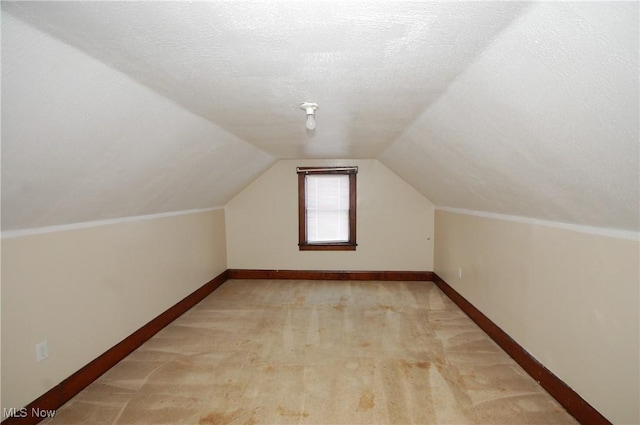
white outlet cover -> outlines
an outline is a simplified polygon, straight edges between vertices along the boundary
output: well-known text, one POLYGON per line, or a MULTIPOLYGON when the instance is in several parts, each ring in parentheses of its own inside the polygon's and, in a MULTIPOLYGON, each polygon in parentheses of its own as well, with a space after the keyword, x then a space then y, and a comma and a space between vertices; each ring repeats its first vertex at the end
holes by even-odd
POLYGON ((36 344, 36 357, 38 362, 40 362, 48 358, 49 355, 48 350, 48 341, 46 340, 36 344))

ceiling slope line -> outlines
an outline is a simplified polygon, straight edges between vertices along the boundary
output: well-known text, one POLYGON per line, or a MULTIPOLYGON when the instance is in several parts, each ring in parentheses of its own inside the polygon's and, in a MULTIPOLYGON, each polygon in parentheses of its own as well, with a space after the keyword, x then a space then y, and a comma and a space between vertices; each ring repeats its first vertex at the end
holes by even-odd
POLYGON ((470 61, 451 79, 447 85, 427 107, 414 118, 392 142, 388 144, 386 148, 375 158, 382 162, 382 159, 388 151, 410 131, 414 125, 418 122, 447 94, 452 86, 473 67, 474 64, 480 60, 487 51, 489 51, 503 33, 523 17, 531 7, 531 3, 527 5, 508 21, 508 22, 492 35, 482 48, 480 48, 470 61))
POLYGON ((82 229, 98 227, 116 224, 129 223, 134 222, 172 217, 184 215, 197 214, 219 210, 224 210, 225 206, 219 206, 210 208, 196 209, 159 213, 144 215, 124 217, 75 223, 29 228, 3 231, 1 233, 1 239, 6 239, 43 234, 82 229))
POLYGON ((630 230, 606 228, 552 221, 521 216, 512 215, 483 211, 472 210, 442 206, 436 206, 435 209, 441 211, 492 219, 515 222, 525 224, 536 225, 573 231, 575 232, 600 236, 636 241, 640 241, 640 232, 630 230))

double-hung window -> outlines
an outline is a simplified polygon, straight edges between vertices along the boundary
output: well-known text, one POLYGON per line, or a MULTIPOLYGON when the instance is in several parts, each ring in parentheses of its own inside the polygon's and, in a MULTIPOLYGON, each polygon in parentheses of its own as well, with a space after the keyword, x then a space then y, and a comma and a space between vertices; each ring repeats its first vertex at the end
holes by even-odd
POLYGON ((356 250, 356 181, 357 167, 298 167, 299 221, 299 250, 356 250))

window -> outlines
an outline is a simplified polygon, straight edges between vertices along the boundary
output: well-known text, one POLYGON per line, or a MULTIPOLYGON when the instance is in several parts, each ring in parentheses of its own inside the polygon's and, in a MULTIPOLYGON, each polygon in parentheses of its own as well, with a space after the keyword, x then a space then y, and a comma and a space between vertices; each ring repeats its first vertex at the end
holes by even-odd
POLYGON ((356 181, 357 167, 298 167, 299 227, 299 250, 356 250, 356 181))

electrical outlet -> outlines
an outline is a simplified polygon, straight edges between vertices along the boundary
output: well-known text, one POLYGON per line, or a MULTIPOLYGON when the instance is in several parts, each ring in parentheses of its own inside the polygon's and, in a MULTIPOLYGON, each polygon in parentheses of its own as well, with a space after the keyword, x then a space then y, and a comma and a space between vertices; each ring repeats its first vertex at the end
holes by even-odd
POLYGON ((458 278, 460 278, 461 280, 462 276, 462 268, 459 267, 457 271, 458 278))
POLYGON ((40 362, 48 358, 49 354, 48 349, 48 344, 47 340, 45 340, 35 345, 37 346, 36 347, 36 354, 37 362, 40 362))

